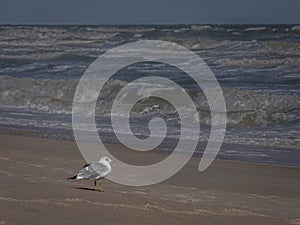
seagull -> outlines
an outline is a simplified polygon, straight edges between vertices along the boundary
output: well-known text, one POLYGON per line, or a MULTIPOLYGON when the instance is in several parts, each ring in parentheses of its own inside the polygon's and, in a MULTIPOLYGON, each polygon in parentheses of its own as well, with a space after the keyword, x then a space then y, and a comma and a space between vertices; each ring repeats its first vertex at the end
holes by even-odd
POLYGON ((102 192, 102 179, 111 173, 111 169, 112 169, 110 164, 114 162, 107 156, 104 156, 100 158, 98 162, 94 163, 89 163, 87 164, 73 176, 66 179, 70 179, 81 180, 83 179, 88 180, 92 180, 94 181, 95 191, 97 191, 97 180, 99 180, 99 192, 102 192))

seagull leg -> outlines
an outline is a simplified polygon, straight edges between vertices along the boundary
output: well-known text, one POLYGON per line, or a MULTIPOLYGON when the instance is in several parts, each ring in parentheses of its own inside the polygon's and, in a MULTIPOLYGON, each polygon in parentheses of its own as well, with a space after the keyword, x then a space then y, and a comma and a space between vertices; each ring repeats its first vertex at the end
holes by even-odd
POLYGON ((94 184, 94 188, 96 192, 97 190, 97 181, 95 179, 94 184))
POLYGON ((102 180, 99 180, 99 192, 102 192, 102 180))

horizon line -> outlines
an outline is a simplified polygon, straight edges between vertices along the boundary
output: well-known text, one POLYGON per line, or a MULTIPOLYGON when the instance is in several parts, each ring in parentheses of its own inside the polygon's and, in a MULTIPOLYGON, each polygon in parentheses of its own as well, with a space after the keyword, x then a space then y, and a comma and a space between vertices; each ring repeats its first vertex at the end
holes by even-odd
POLYGON ((29 26, 159 26, 157 25, 166 26, 171 26, 180 25, 184 26, 191 25, 300 25, 300 22, 294 22, 290 23, 282 22, 269 22, 265 23, 126 23, 122 24, 116 23, 102 23, 104 24, 98 23, 0 23, 0 26, 29 26))

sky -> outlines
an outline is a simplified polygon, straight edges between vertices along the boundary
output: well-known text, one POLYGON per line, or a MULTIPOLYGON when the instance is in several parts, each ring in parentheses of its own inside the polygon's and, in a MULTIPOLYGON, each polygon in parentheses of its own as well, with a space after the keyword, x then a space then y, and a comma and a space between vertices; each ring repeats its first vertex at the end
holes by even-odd
POLYGON ((180 0, 154 0, 150 1, 140 0, 0 0, 0 24, 204 24, 261 23, 300 23, 300 0, 180 0))

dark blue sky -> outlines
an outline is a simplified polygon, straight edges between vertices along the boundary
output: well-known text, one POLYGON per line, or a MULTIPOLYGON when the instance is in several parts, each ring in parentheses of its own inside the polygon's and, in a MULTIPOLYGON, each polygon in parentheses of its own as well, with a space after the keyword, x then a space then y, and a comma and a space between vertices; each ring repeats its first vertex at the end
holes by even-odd
POLYGON ((0 24, 33 24, 131 24, 179 24, 224 23, 300 23, 300 0, 184 0, 180 1, 176 0, 108 0, 0 0, 0 24))

